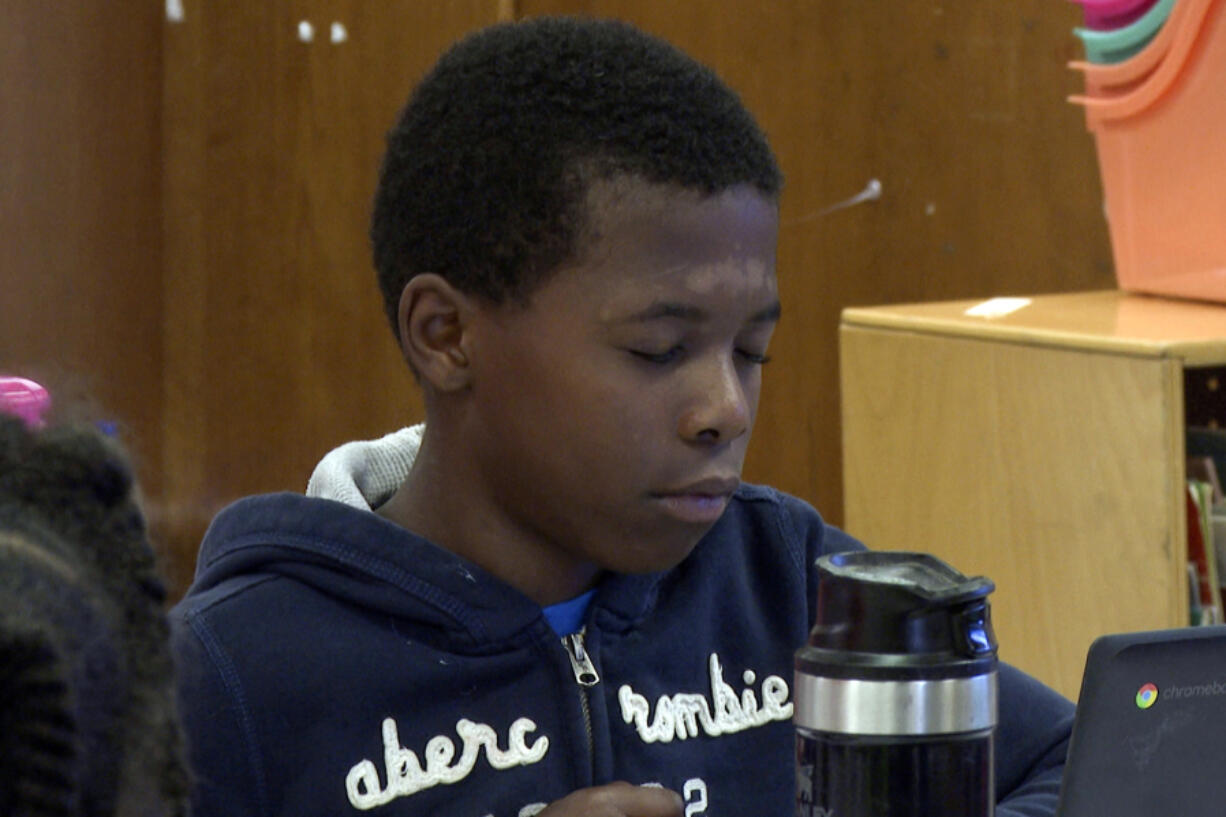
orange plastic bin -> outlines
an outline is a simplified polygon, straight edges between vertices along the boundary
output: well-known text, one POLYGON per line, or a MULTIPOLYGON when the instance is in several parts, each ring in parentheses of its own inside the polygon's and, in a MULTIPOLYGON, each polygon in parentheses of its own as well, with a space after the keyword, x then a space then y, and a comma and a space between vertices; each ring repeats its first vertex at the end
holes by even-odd
POLYGON ((1185 15, 1180 22, 1197 28, 1177 33, 1157 68, 1136 87, 1121 95, 1072 98, 1086 107, 1087 121, 1095 137, 1117 279, 1123 290, 1226 302, 1226 0, 1211 0, 1203 16, 1185 15))

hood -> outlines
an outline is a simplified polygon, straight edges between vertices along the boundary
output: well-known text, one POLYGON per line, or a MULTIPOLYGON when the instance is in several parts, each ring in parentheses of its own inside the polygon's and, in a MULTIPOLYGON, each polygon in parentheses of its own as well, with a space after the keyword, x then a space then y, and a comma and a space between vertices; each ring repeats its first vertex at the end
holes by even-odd
MULTIPOLYGON (((306 495, 282 493, 245 498, 227 507, 212 522, 202 542, 194 582, 187 595, 199 604, 278 577, 290 578, 325 596, 374 612, 413 620, 450 633, 475 645, 504 640, 543 622, 540 607, 528 597, 480 567, 371 512, 394 493, 408 473, 420 444, 422 426, 413 426, 375 440, 344 444, 324 457, 311 476, 306 495)), ((626 628, 647 613, 662 573, 633 576, 611 575, 600 585, 594 603, 605 609, 607 627, 626 628)))
POLYGON ((520 592, 476 566, 369 511, 363 511, 340 502, 288 493, 243 498, 222 511, 214 520, 202 541, 195 579, 188 595, 203 603, 254 587, 263 582, 285 577, 345 606, 414 621, 460 635, 473 642, 501 640, 533 624, 541 609, 520 592))
POLYGON ((322 459, 309 479, 306 496, 335 500, 361 510, 371 510, 385 503, 402 483, 409 473, 421 444, 425 424, 417 424, 386 435, 378 440, 349 442, 333 450, 322 459))

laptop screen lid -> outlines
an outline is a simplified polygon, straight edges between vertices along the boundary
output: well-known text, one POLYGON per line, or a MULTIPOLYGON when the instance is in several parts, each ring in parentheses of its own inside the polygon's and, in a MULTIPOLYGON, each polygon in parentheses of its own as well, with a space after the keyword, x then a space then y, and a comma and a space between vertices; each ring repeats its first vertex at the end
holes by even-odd
POLYGON ((1211 817, 1226 815, 1226 626, 1210 626, 1103 636, 1090 645, 1060 797, 1059 817, 1211 817))

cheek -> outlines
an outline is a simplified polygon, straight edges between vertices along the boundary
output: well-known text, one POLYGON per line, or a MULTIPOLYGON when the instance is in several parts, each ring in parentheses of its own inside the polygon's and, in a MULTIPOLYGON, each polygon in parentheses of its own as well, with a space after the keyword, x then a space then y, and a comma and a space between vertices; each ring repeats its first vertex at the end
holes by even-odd
POLYGON ((589 372, 581 372, 579 377, 567 379, 566 400, 550 408, 552 432, 560 440, 565 440, 569 476, 586 485, 597 474, 611 487, 615 484, 634 483, 655 472, 653 464, 666 448, 675 427, 668 412, 668 395, 633 381, 628 385, 597 379, 589 372))
POLYGON ((595 456, 599 456, 612 463, 629 464, 643 458, 645 452, 649 451, 660 444, 662 411, 650 392, 612 388, 608 384, 589 381, 574 383, 575 391, 570 401, 559 409, 561 422, 582 440, 581 447, 595 456))
POLYGON ((560 447, 574 456, 591 456, 590 452, 616 446, 618 430, 630 430, 626 424, 634 405, 599 374, 599 368, 577 355, 537 349, 527 351, 508 348, 502 356, 505 364, 493 375, 482 399, 488 416, 508 434, 518 435, 533 444, 560 447))
POLYGON ((755 366, 744 382, 745 395, 750 409, 751 420, 756 417, 761 396, 762 384, 762 368, 759 366, 755 366))
POLYGON ((618 473, 643 471, 676 431, 676 406, 686 387, 668 379, 647 382, 606 347, 573 342, 548 345, 523 341, 526 335, 505 337, 500 345, 489 347, 477 387, 486 430, 502 440, 498 447, 514 449, 518 456, 534 459, 544 450, 551 452, 556 478, 584 483, 597 472, 611 479, 618 473))

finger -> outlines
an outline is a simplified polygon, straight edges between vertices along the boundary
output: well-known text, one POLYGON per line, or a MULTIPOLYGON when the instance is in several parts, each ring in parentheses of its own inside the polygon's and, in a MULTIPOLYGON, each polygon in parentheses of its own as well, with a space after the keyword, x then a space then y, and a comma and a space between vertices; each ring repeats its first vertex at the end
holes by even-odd
POLYGON ((659 787, 636 786, 628 783, 614 783, 603 788, 612 799, 611 804, 628 817, 681 817, 684 805, 681 797, 674 791, 659 787))
POLYGON ((568 817, 575 815, 585 817, 682 817, 683 802, 677 793, 660 787, 636 786, 623 781, 580 790, 554 802, 537 817, 568 817))

